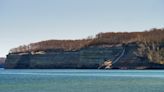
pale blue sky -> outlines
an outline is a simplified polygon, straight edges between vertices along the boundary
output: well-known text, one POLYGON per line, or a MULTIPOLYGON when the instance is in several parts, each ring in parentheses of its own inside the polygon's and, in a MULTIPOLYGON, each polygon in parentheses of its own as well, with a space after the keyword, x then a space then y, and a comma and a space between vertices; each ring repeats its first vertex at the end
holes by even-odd
POLYGON ((43 40, 54 39, 77 39, 84 38, 88 36, 93 36, 99 32, 103 32, 134 31, 141 31, 152 28, 164 28, 164 0, 0 0, 0 56, 5 56, 11 48, 16 47, 20 45, 43 40))

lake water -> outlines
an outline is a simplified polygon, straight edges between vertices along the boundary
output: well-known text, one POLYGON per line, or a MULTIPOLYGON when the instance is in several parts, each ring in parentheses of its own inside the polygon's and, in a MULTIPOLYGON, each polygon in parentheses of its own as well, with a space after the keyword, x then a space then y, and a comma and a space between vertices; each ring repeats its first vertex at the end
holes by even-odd
POLYGON ((8 70, 0 69, 0 92, 164 92, 164 70, 8 70))

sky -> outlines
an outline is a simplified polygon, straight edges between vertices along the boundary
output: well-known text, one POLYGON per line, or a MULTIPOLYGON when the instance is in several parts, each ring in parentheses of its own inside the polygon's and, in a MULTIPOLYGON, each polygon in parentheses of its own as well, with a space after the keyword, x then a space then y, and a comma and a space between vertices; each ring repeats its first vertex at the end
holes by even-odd
POLYGON ((164 28, 164 0, 0 0, 0 57, 5 57, 9 50, 20 45, 27 44, 44 40, 55 39, 78 39, 85 38, 89 36, 93 36, 101 32, 125 32, 141 31, 148 30, 152 28, 164 28))

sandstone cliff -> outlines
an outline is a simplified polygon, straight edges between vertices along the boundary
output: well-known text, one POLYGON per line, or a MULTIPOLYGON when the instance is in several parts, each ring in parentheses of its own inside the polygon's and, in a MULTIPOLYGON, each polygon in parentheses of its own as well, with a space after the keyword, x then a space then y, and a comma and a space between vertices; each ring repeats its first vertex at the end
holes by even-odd
POLYGON ((101 65, 108 60, 112 61, 113 62, 111 68, 116 69, 160 69, 164 68, 164 65, 159 64, 155 63, 149 62, 149 60, 145 58, 138 57, 136 54, 138 46, 134 43, 135 44, 129 44, 125 46, 120 45, 118 46, 114 46, 110 47, 106 46, 91 46, 84 48, 81 49, 77 51, 67 51, 55 52, 37 53, 33 53, 11 54, 7 55, 7 59, 5 64, 5 68, 23 69, 105 69, 106 66, 100 68, 101 65), (126 49, 121 57, 120 56, 122 53, 124 49, 126 49), (119 56, 121 58, 119 58, 116 63, 115 61, 119 56))
POLYGON ((110 68, 117 69, 164 69, 164 29, 151 29, 153 30, 143 32, 121 33, 101 33, 99 34, 94 38, 85 39, 81 40, 53 40, 43 41, 36 43, 34 43, 27 45, 20 46, 16 48, 10 50, 10 52, 7 56, 7 58, 5 64, 5 68, 20 69, 20 68, 27 69, 112 69, 110 68))

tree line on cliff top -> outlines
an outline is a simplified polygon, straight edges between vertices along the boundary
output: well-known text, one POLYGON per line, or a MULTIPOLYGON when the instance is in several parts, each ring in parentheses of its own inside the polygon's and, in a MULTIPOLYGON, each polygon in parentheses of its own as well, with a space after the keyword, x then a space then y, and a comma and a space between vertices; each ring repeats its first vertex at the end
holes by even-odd
POLYGON ((125 44, 134 42, 138 42, 147 44, 154 43, 160 43, 164 42, 164 29, 155 29, 155 28, 148 31, 140 32, 121 32, 113 33, 115 32, 100 33, 95 36, 97 37, 91 38, 93 37, 89 37, 85 39, 77 40, 50 40, 38 42, 29 44, 30 45, 22 45, 18 47, 14 48, 10 50, 10 53, 20 53, 31 52, 44 51, 54 49, 63 49, 65 51, 72 51, 79 50, 79 49, 87 46, 96 45, 108 45, 125 44))

